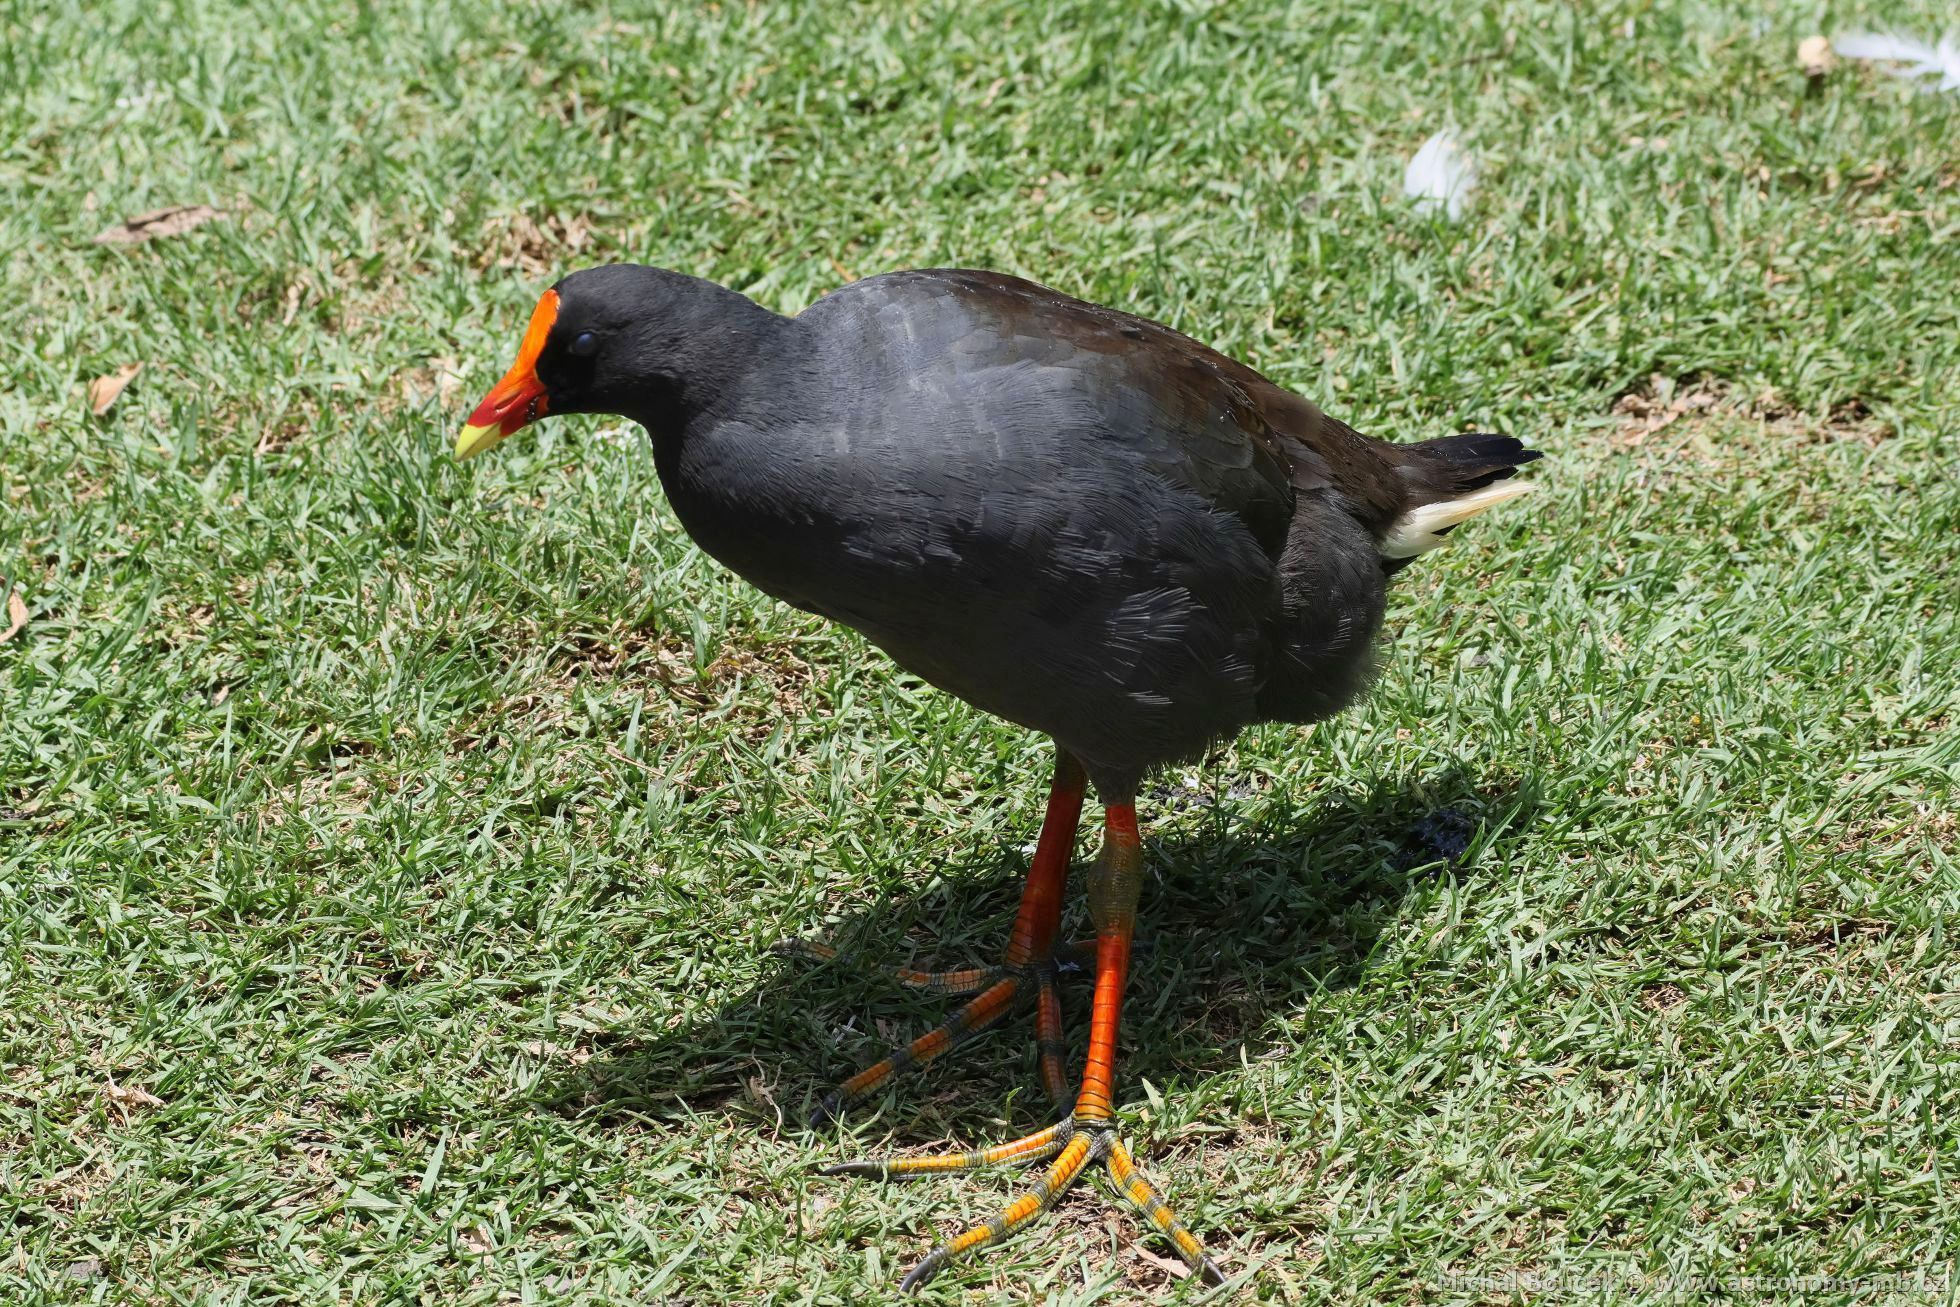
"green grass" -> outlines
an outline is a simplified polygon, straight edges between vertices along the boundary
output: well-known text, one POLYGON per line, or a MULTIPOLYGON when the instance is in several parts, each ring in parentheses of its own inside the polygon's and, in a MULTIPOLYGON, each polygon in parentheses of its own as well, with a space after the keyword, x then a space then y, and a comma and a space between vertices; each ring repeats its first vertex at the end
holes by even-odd
MULTIPOLYGON (((0 1299, 10 1303, 862 1302, 1018 1177, 888 1188, 814 1178, 815 1163, 871 1148, 994 1140, 1045 1120, 1024 1025, 979 1044, 966 1072, 908 1079, 827 1133, 796 1124, 825 1085, 944 1010, 836 969, 771 956, 780 935, 831 938, 876 959, 970 963, 998 949, 1039 814, 1045 745, 902 677, 854 635, 764 599, 709 563, 679 531, 637 433, 558 420, 465 467, 447 453, 458 417, 504 367, 537 290, 563 269, 621 257, 679 266, 794 310, 849 275, 941 263, 998 267, 1175 323, 1381 435, 1503 428, 1543 447, 1542 495, 1464 530, 1398 585, 1378 690, 1365 706, 1312 730, 1256 730, 1150 797, 1151 867, 1123 1078, 1126 1124, 1179 1210, 1265 1302, 1511 1301, 1474 1277, 1605 1276, 1587 1301, 1652 1301, 1633 1277, 1940 1274, 1960 1237, 1956 594, 1960 103, 1853 66, 1806 92, 1796 39, 1874 21, 1837 5, 994 4, 606 5, 14 4, 0 7, 0 561, 30 620, 0 651, 0 1299), (1402 161, 1453 118, 1485 162, 1485 182, 1460 224, 1418 219, 1398 197, 1402 161), (213 203, 229 216, 184 237, 116 249, 88 243, 111 220, 170 203, 213 203), (85 381, 136 360, 146 367, 106 419, 86 414, 85 381), (1420 832, 1448 809, 1476 832, 1465 857, 1439 865, 1420 832)), ((1049 1226, 939 1280, 926 1300, 1183 1301, 1130 1221, 1083 1192, 1049 1226)), ((1920 1301, 1896 1288, 1729 1290, 1759 1300, 1920 1301)), ((1948 11, 1924 2, 1882 20, 1935 35, 1948 11)))

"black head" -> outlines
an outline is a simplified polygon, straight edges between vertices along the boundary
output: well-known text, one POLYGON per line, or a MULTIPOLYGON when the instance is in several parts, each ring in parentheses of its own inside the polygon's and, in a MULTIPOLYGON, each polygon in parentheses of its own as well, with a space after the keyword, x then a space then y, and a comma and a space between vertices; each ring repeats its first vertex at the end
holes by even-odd
POLYGON ((474 412, 457 440, 456 456, 469 458, 540 418, 551 414, 611 413, 653 426, 680 416, 708 382, 725 371, 734 330, 747 326, 755 316, 774 318, 737 293, 698 278, 656 267, 620 263, 573 272, 544 293, 534 310, 515 363, 474 412))

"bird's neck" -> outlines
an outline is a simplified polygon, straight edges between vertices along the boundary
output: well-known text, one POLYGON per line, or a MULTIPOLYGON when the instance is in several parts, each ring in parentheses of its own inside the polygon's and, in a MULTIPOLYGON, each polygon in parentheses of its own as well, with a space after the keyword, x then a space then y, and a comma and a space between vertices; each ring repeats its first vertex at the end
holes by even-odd
POLYGON ((649 429, 658 445, 684 439, 689 433, 729 420, 754 396, 757 372, 780 377, 799 340, 792 321, 758 305, 739 293, 702 280, 690 313, 662 340, 658 382, 641 388, 633 411, 623 414, 649 429))

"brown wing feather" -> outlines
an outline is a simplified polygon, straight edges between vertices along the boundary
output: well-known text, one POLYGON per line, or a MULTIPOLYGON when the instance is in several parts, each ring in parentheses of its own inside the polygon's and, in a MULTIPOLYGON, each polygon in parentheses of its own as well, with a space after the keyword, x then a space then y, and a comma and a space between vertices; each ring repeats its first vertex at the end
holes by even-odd
POLYGON ((1154 401, 1166 413, 1177 440, 1158 451, 1180 481, 1207 494, 1218 507, 1244 516, 1258 537, 1276 552, 1283 543, 1292 514, 1292 492, 1334 491, 1368 531, 1379 537, 1406 508, 1410 489, 1402 470, 1409 457, 1403 448, 1363 435, 1251 368, 1161 323, 1077 299, 1021 278, 985 271, 955 270, 938 274, 1008 318, 1027 317, 1029 333, 1047 335, 1087 354, 1125 357, 1146 378, 1154 401), (1256 487, 1244 484, 1247 472, 1258 478, 1256 487))

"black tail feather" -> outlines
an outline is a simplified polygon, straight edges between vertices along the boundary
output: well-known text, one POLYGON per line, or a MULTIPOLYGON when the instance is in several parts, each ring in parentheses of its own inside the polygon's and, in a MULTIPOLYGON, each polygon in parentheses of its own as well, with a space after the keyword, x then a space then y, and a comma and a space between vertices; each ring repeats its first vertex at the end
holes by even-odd
POLYGON ((1438 498, 1474 490, 1513 476, 1519 467, 1542 457, 1540 452, 1526 447, 1515 438, 1495 433, 1464 433, 1420 442, 1410 447, 1433 464, 1431 481, 1438 498))

